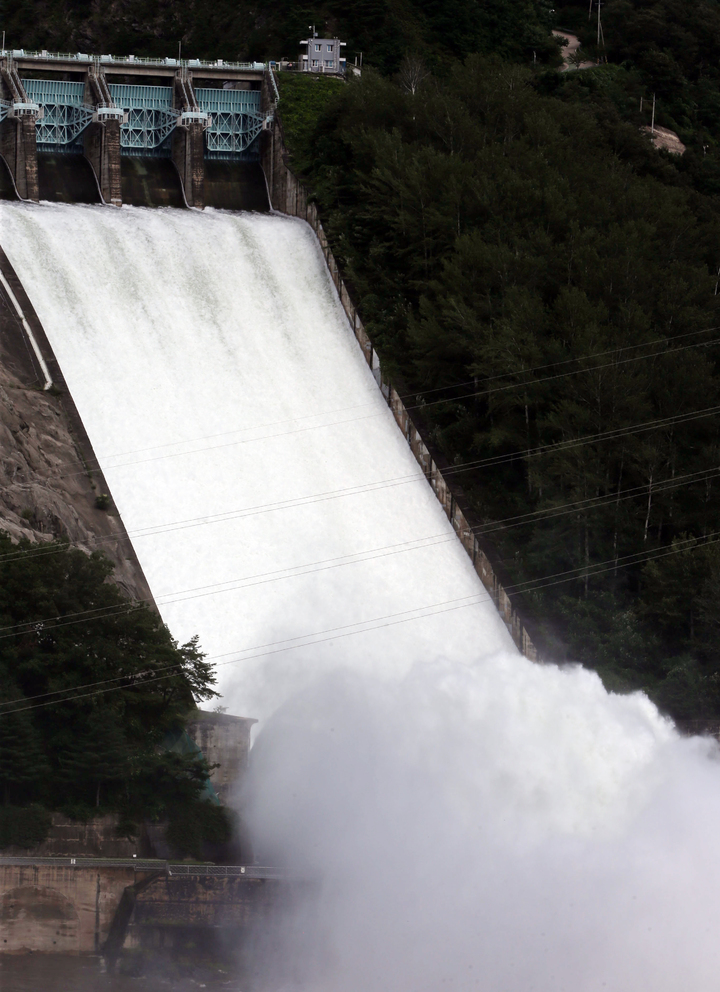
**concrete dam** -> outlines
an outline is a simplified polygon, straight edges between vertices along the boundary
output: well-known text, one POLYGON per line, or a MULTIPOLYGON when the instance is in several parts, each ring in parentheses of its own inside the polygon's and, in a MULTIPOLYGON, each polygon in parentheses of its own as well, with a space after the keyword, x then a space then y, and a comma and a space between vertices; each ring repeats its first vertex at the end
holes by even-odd
POLYGON ((715 990, 720 963, 720 866, 716 841, 720 799, 717 747, 708 740, 681 738, 644 695, 608 695, 595 674, 578 668, 535 664, 525 633, 485 565, 472 534, 394 390, 387 388, 319 227, 313 216, 301 189, 282 176, 273 129, 261 159, 275 212, 177 209, 61 202, 0 203, 0 241, 63 374, 159 611, 178 641, 199 634, 230 712, 261 719, 244 800, 263 863, 295 865, 320 882, 286 916, 274 940, 266 988, 290 987, 281 962, 300 963, 296 988, 363 990, 578 989, 715 990))
POLYGON ((268 208, 265 180, 259 166, 261 132, 271 126, 277 94, 275 80, 262 63, 205 62, 188 60, 36 53, 19 50, 0 54, 0 198, 155 206, 210 206, 261 211, 268 208))

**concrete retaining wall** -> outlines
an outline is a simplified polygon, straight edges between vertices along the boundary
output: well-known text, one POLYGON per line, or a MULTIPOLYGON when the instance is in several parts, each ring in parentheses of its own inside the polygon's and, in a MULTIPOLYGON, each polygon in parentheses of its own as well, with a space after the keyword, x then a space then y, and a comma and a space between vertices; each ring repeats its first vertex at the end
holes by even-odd
POLYGON ((0 953, 25 953, 30 952, 76 954, 98 953, 107 935, 123 890, 135 880, 133 868, 104 868, 98 871, 49 866, 0 866, 0 953))
POLYGON ((78 955, 101 953, 125 890, 137 884, 129 928, 120 934, 120 947, 130 948, 157 944, 158 931, 178 932, 184 940, 189 931, 244 928, 263 924, 278 901, 293 891, 293 884, 282 880, 258 878, 242 875, 229 877, 164 875, 131 867, 78 867, 42 865, 0 865, 0 954, 46 953, 78 955))
POLYGON ((187 732, 200 749, 211 768, 210 779, 222 803, 228 803, 233 789, 239 787, 247 767, 250 747, 251 729, 258 720, 221 713, 198 710, 197 715, 187 726, 187 732))
POLYGON ((265 132, 260 160, 266 177, 271 204, 274 210, 305 220, 315 231, 338 295, 360 347, 393 414, 398 425, 473 563, 478 576, 492 597, 518 648, 529 660, 540 661, 538 652, 512 602, 499 581, 490 562, 458 504, 455 495, 436 464, 423 438, 411 418, 398 392, 384 376, 381 363, 343 280, 319 219, 316 205, 309 201, 308 190, 290 170, 281 124, 276 113, 271 131, 265 132))

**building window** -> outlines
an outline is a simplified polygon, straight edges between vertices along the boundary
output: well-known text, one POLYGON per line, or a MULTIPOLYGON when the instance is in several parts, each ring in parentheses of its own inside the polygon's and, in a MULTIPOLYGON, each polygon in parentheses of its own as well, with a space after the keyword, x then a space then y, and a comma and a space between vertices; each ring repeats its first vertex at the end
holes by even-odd
POLYGON ((334 67, 334 61, 332 60, 325 60, 325 67, 330 68, 334 67))
POLYGON ((332 44, 328 44, 327 47, 328 52, 333 52, 334 47, 332 44))
POLYGON ((316 52, 320 52, 321 50, 321 46, 320 44, 316 44, 315 46, 315 50, 316 52))
POLYGON ((319 65, 319 61, 317 59, 313 59, 312 61, 312 65, 315 67, 317 67, 319 65))

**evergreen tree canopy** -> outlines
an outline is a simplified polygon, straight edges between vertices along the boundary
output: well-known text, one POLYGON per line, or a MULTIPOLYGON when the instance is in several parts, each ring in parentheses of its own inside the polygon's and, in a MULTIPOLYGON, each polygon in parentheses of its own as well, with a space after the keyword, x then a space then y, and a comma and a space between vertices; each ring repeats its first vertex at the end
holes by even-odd
POLYGON ((0 794, 5 804, 38 801, 50 807, 122 809, 127 815, 160 816, 198 798, 209 772, 204 761, 167 754, 160 747, 167 732, 182 726, 197 703, 215 697, 213 667, 206 662, 195 638, 179 647, 157 614, 146 605, 130 602, 110 580, 113 566, 100 552, 88 555, 61 542, 39 545, 11 542, 7 535, 0 536, 0 794))
POLYGON ((446 76, 425 77, 415 93, 401 82, 368 73, 328 96, 313 128, 293 129, 293 114, 303 89, 320 84, 280 77, 293 99, 279 105, 296 168, 307 178, 372 340, 437 452, 450 466, 452 484, 463 487, 482 535, 511 586, 518 585, 535 637, 548 656, 595 665, 613 688, 644 688, 679 719, 720 717, 717 584, 720 525, 719 313, 720 207, 682 163, 656 151, 616 100, 589 85, 593 77, 614 79, 613 65, 563 79, 498 59, 472 56, 446 76))

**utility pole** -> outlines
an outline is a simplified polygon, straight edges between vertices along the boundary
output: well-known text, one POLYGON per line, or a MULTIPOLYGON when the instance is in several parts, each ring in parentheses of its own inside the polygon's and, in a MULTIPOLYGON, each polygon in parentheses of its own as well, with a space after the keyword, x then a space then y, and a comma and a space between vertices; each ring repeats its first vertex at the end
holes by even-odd
POLYGON ((654 134, 655 107, 656 97, 655 99, 655 92, 653 95, 652 117, 651 126, 651 133, 654 134))

